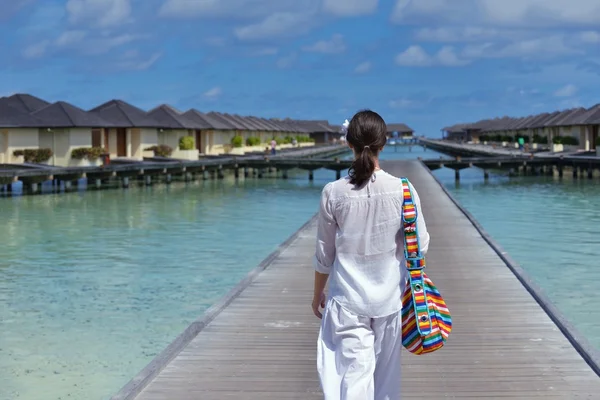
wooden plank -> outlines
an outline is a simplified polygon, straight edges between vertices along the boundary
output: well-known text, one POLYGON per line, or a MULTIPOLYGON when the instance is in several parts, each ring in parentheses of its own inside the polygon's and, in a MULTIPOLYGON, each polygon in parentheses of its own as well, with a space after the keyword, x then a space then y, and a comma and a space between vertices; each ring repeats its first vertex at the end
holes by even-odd
MULTIPOLYGON (((441 290, 453 315, 454 328, 448 343, 442 350, 423 357, 403 352, 403 399, 437 399, 441 397, 459 399, 594 399, 600 391, 600 379, 498 255, 446 194, 427 170, 419 162, 389 162, 383 165, 388 172, 409 177, 419 192, 432 239, 428 260, 428 273, 441 290)), ((139 400, 218 399, 322 399, 316 369, 316 345, 319 323, 310 310, 313 274, 311 259, 315 243, 315 225, 312 221, 270 264, 263 272, 205 327, 156 377, 138 396, 139 400)))

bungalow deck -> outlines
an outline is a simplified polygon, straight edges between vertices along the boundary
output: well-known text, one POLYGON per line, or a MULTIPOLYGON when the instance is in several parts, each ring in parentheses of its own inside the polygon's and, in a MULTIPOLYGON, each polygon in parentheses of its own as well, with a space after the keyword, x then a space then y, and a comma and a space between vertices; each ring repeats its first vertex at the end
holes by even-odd
MULTIPOLYGON (((453 317, 454 328, 446 347, 435 353, 418 357, 404 351, 402 381, 404 390, 403 399, 423 400, 444 398, 465 399, 594 399, 600 392, 598 355, 568 324, 511 260, 452 199, 424 166, 417 161, 392 161, 382 166, 396 176, 408 176, 419 191, 432 241, 429 254, 427 271, 446 299, 453 317)), ((313 270, 311 261, 315 243, 315 223, 313 219, 285 243, 222 301, 195 323, 115 396, 113 400, 244 399, 322 399, 315 365, 317 336, 319 323, 310 310, 313 270)))

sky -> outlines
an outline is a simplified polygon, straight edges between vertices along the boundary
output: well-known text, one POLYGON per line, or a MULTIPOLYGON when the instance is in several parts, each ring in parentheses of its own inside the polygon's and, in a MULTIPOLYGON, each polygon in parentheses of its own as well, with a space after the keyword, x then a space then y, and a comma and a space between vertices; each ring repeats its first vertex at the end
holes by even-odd
POLYGON ((381 114, 388 123, 405 122, 419 134, 436 137, 443 126, 506 115, 520 116, 581 106, 588 107, 600 102, 600 1, 594 0, 167 0, 0 0, 0 46, 3 56, 0 65, 0 96, 26 92, 51 101, 63 100, 86 109, 117 97, 147 110, 165 102, 183 111, 193 107, 203 111, 217 111, 276 118, 324 119, 338 125, 361 109, 369 108, 381 114))

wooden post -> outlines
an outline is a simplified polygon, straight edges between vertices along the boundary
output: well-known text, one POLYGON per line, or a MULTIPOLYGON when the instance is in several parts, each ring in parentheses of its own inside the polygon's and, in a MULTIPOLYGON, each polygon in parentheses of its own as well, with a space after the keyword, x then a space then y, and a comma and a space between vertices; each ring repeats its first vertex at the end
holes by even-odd
POLYGON ((123 188, 129 188, 129 177, 125 176, 122 180, 122 184, 123 188))
POLYGON ((340 170, 336 170, 336 178, 337 180, 341 179, 341 172, 340 170))
POLYGON ((309 170, 309 181, 313 181, 314 179, 314 172, 313 170, 309 170))
POLYGON ((484 170, 484 180, 488 180, 489 178, 489 172, 486 170, 484 170))
POLYGON ((288 179, 288 171, 287 169, 283 169, 282 172, 282 178, 284 179, 288 179))
POLYGON ((151 186, 152 184, 152 177, 150 175, 146 175, 145 178, 146 187, 147 186, 151 186))
POLYGON ((172 176, 171 174, 167 174, 166 177, 166 183, 169 184, 172 182, 172 176))

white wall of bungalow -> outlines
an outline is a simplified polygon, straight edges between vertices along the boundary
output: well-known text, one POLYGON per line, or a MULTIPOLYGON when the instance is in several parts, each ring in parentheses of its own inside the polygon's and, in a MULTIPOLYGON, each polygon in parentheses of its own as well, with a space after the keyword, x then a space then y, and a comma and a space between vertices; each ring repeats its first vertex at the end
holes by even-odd
POLYGON ((15 150, 35 149, 39 149, 39 132, 38 128, 0 128, 0 163, 19 163, 23 162, 23 158, 14 156, 13 154, 15 150))
POLYGON ((70 166, 76 163, 72 158, 71 154, 74 149, 82 147, 92 147, 92 128, 0 128, 0 163, 24 163, 24 156, 15 156, 14 152, 18 150, 34 150, 47 148, 51 150, 53 154, 45 163, 49 165, 62 166, 70 166))
POLYGON ((192 137, 194 141, 194 147, 197 147, 195 142, 196 138, 195 131, 191 129, 170 129, 162 128, 158 130, 158 145, 166 145, 170 147, 174 150, 179 149, 179 145, 181 138, 188 136, 192 137))
POLYGON ((142 160, 144 156, 149 156, 153 155, 143 150, 159 143, 158 136, 158 129, 154 128, 111 128, 109 129, 94 129, 92 135, 92 147, 104 147, 110 155, 111 159, 118 158, 128 158, 142 160))

